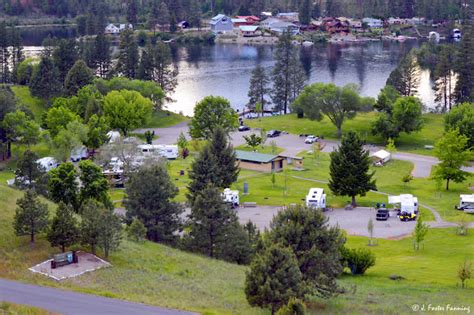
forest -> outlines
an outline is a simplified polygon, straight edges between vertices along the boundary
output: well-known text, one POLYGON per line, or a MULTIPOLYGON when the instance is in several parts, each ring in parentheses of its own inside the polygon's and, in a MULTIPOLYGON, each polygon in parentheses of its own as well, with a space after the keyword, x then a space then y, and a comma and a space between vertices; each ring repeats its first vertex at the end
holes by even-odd
POLYGON ((437 20, 466 18, 465 8, 474 8, 474 0, 313 0, 177 0, 0 0, 0 13, 7 19, 11 17, 39 17, 44 16, 72 18, 83 15, 91 15, 101 18, 106 17, 125 18, 132 23, 144 23, 153 15, 158 15, 159 11, 166 8, 176 20, 190 19, 190 15, 202 14, 206 18, 218 13, 246 15, 250 14, 257 15, 264 11, 279 12, 298 11, 302 8, 311 8, 311 13, 314 18, 322 16, 375 17, 385 18, 391 16, 406 18, 421 16, 437 20))

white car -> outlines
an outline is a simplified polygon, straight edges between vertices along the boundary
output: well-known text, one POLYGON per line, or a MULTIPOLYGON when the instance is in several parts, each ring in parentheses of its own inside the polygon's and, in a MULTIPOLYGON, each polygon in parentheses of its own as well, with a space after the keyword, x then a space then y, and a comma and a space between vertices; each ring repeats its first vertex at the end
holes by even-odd
POLYGON ((306 137, 305 142, 307 144, 311 144, 318 141, 319 138, 318 137, 313 135, 310 135, 306 137))

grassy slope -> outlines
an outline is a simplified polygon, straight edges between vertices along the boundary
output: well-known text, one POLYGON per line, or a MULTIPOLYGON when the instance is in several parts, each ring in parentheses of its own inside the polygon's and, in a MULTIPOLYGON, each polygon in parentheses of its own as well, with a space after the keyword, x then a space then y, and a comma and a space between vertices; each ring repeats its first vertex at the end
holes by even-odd
POLYGON ((15 95, 18 100, 20 105, 26 106, 33 114, 37 122, 41 122, 41 117, 45 110, 45 102, 42 100, 35 97, 31 96, 29 88, 26 86, 12 86, 12 90, 15 94, 15 95))
MULTIPOLYGON (((298 119, 295 114, 278 116, 266 117, 261 119, 247 120, 246 124, 254 128, 263 128, 268 130, 273 129, 284 130, 294 134, 309 134, 322 135, 327 139, 337 139, 337 130, 326 116, 321 122, 313 121, 306 119, 298 119)), ((431 155, 432 151, 427 150, 422 147, 425 145, 433 145, 436 140, 440 138, 443 133, 443 116, 438 114, 424 114, 424 128, 419 132, 407 135, 403 133, 397 140, 397 147, 401 150, 422 154, 431 155)), ((382 138, 371 135, 371 124, 376 118, 376 112, 371 112, 367 113, 360 113, 352 120, 347 120, 343 126, 343 133, 352 130, 357 132, 370 143, 379 144, 383 144, 382 138)))
MULTIPOLYGON (((16 199, 21 196, 20 192, 0 185, 0 277, 15 279, 22 281, 150 304, 192 310, 208 314, 269 314, 261 310, 249 307, 245 300, 243 288, 246 267, 239 266, 194 255, 161 245, 148 242, 141 244, 124 241, 119 251, 113 253, 110 258, 113 267, 61 282, 52 281, 42 276, 33 274, 27 270, 28 267, 45 259, 59 250, 50 248, 42 235, 34 247, 29 246, 27 237, 14 237, 11 225, 16 199)), ((399 241, 378 240, 378 246, 370 249, 377 255, 377 264, 363 277, 342 276, 339 283, 347 289, 347 293, 330 300, 312 299, 311 313, 338 314, 356 313, 391 314, 408 313, 410 305, 417 303, 431 303, 446 304, 447 302, 465 304, 474 302, 474 289, 461 290, 456 288, 456 276, 457 268, 464 258, 474 259, 474 234, 464 237, 456 236, 452 230, 431 230, 421 251, 417 253, 413 252, 410 238, 399 241), (401 275, 407 279, 402 281, 391 281, 386 278, 392 274, 401 275)), ((367 239, 362 237, 348 237, 348 247, 359 247, 366 246, 367 239)))
POLYGON ((161 111, 157 112, 155 111, 152 116, 150 120, 148 122, 144 127, 145 128, 162 128, 172 126, 185 121, 187 121, 190 119, 188 117, 171 112, 167 111, 161 111))

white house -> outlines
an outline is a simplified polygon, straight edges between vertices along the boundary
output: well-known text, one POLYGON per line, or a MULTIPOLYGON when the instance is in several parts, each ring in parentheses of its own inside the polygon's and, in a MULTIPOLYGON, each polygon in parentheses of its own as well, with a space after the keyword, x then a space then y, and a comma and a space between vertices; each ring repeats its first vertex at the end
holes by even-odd
POLYGON ((326 208, 326 194, 324 193, 324 189, 320 188, 310 188, 308 195, 306 197, 306 206, 309 207, 317 209, 322 209, 326 208))
POLYGON ((119 32, 122 32, 127 29, 133 29, 133 25, 131 24, 120 24, 119 27, 119 32))
POLYGON ((273 18, 268 18, 261 23, 262 27, 263 27, 275 33, 280 34, 284 32, 289 32, 293 35, 297 35, 299 32, 299 27, 296 25, 292 23, 283 21, 281 19, 273 18))
POLYGON ((388 162, 391 158, 391 153, 385 150, 380 150, 376 152, 370 154, 370 157, 373 159, 374 163, 384 164, 388 162))
POLYGON ((239 27, 240 32, 243 37, 250 37, 259 36, 260 34, 259 30, 258 32, 259 26, 254 25, 250 26, 246 25, 243 25, 239 27))
POLYGON ((116 25, 112 24, 108 24, 105 29, 105 34, 117 34, 121 31, 120 30, 116 25))
POLYGON ((363 21, 362 22, 366 24, 369 28, 383 28, 383 24, 382 20, 373 18, 365 18, 361 20, 363 21))
POLYGON ((211 30, 214 34, 224 33, 229 32, 233 30, 233 24, 231 18, 223 14, 219 14, 214 17, 213 17, 209 23, 211 30))

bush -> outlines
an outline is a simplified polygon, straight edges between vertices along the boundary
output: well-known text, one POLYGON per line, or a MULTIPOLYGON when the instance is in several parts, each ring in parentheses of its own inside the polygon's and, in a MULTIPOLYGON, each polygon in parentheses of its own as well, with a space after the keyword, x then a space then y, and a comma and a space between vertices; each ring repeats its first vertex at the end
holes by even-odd
POLYGON ((146 228, 142 222, 137 218, 135 217, 130 225, 128 226, 127 231, 128 237, 132 240, 136 242, 142 242, 145 240, 146 236, 146 228))
POLYGON ((352 249, 342 248, 342 254, 343 258, 350 270, 353 275, 360 275, 364 274, 367 269, 375 265, 376 258, 374 254, 369 250, 364 248, 352 249))

